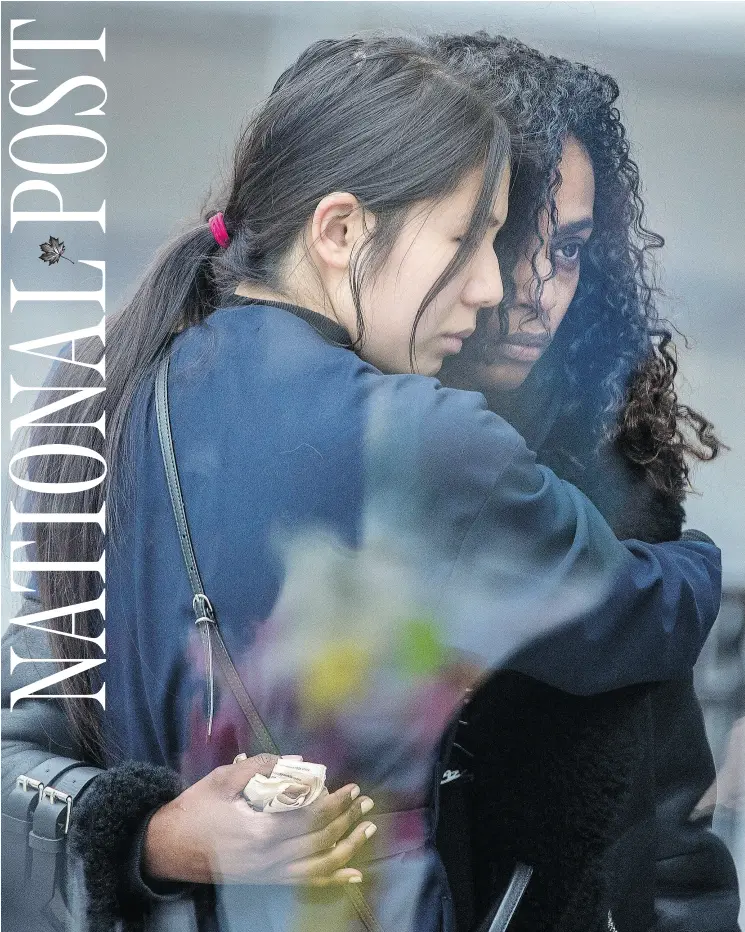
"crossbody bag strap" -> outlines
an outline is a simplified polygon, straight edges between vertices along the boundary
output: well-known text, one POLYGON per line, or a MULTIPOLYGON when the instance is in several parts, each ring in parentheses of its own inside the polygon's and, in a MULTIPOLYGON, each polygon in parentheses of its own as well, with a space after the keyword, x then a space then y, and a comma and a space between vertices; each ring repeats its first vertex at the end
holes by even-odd
POLYGON ((506 890, 491 920, 487 919, 479 928, 480 932, 506 932, 526 891, 533 872, 533 867, 519 861, 514 869, 506 890))
POLYGON ((214 707, 214 663, 217 662, 237 701, 264 752, 279 754, 278 749, 241 680, 224 643, 212 605, 204 591, 204 586, 199 571, 188 525, 177 467, 169 414, 168 397, 168 380, 169 356, 165 354, 158 366, 155 388, 157 426, 168 487, 183 557, 193 594, 193 606, 197 625, 202 636, 208 681, 209 701, 208 736, 211 736, 214 707))

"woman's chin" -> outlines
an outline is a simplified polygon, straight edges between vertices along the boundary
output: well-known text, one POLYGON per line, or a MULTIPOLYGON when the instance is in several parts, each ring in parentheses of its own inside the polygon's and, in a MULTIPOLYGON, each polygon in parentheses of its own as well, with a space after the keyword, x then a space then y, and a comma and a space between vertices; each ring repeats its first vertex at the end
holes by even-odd
POLYGON ((462 389, 481 392, 485 394, 496 391, 507 391, 518 389, 529 375, 533 364, 505 358, 489 363, 479 362, 455 357, 446 363, 441 374, 442 381, 450 386, 462 389))

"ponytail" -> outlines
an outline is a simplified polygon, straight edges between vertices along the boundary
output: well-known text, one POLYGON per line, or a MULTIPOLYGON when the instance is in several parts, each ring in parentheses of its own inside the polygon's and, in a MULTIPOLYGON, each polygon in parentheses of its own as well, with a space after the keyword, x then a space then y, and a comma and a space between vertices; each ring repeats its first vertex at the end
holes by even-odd
MULTIPOLYGON (((27 431, 23 446, 66 444, 86 448, 103 457, 108 468, 104 482, 95 483, 101 474, 101 461, 93 456, 49 454, 35 459, 30 471, 36 489, 41 482, 62 488, 72 482, 92 486, 78 493, 23 493, 25 505, 20 510, 35 512, 97 514, 106 502, 107 531, 111 537, 118 521, 113 496, 107 493, 118 484, 126 489, 128 452, 125 443, 127 419, 136 390, 151 371, 175 332, 203 321, 216 306, 211 267, 214 255, 221 251, 209 226, 205 222, 175 239, 159 252, 130 302, 114 318, 107 329, 105 349, 96 337, 75 348, 78 362, 99 363, 105 355, 106 381, 95 368, 57 363, 46 386, 54 391, 41 391, 35 409, 60 398, 59 389, 105 388, 74 405, 76 427, 41 422, 27 431), (98 421, 106 427, 103 431, 94 426, 98 421)), ((91 562, 102 556, 105 537, 97 523, 39 523, 35 527, 36 558, 41 562, 91 562)), ((95 600, 104 588, 96 572, 42 572, 38 574, 39 596, 44 609, 64 607, 95 600)), ((64 701, 82 749, 99 763, 103 760, 102 733, 93 701, 64 701)), ((102 658, 97 646, 80 638, 52 637, 52 654, 61 661, 102 658)), ((64 691, 76 695, 94 695, 99 687, 97 666, 62 682, 64 691)), ((98 637, 101 627, 95 611, 76 617, 76 632, 86 637, 98 637)))

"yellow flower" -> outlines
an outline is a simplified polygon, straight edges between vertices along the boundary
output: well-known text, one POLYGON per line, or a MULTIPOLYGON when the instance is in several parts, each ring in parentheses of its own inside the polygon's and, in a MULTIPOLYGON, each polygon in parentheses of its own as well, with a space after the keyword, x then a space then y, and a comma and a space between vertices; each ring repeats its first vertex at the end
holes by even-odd
POLYGON ((352 699, 358 699, 364 694, 366 681, 366 670, 370 661, 370 653, 366 646, 351 640, 345 640, 328 646, 309 662, 300 687, 301 706, 315 716, 334 709, 352 699))

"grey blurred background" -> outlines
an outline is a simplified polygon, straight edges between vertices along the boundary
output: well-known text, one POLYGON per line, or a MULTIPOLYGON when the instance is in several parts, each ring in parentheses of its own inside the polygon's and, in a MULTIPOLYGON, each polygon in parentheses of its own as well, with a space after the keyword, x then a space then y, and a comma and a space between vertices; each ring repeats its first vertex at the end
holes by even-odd
MULTIPOLYGON (((22 302, 9 314, 10 277, 18 289, 94 289, 101 277, 93 268, 63 262, 48 269, 38 261, 38 244, 51 234, 64 239, 71 259, 106 260, 107 313, 115 311, 163 240, 192 216, 225 165, 237 129, 281 72, 314 39, 387 27, 417 32, 486 30, 513 35, 546 51, 591 64, 614 75, 622 90, 621 107, 644 182, 650 226, 665 235, 663 282, 668 294, 664 312, 690 340, 690 350, 681 347, 682 395, 711 418, 731 450, 715 462, 695 469, 696 493, 688 501, 689 524, 707 531, 723 549, 727 596, 718 624, 696 674, 717 759, 723 761, 732 720, 745 714, 743 619, 745 612, 745 400, 741 367, 745 337, 745 283, 742 210, 745 199, 745 4, 711 2, 615 3, 473 2, 362 3, 350 2, 2 3, 3 36, 2 365, 24 385, 39 385, 45 365, 7 350, 12 343, 96 323, 101 315, 95 303, 22 302), (20 223, 9 233, 9 201, 16 184, 37 176, 22 170, 8 157, 8 143, 19 130, 47 123, 71 123, 92 128, 106 137, 107 159, 92 172, 44 177, 60 187, 67 210, 97 210, 106 199, 106 233, 92 223, 20 223), (36 102, 69 76, 91 74, 104 81, 108 94, 104 117, 74 115, 101 102, 100 90, 79 88, 44 114, 31 117, 14 114, 7 101, 12 79, 35 79, 39 82, 15 93, 17 103, 36 102), (9 20, 37 20, 18 30, 17 38, 96 38, 106 28, 106 62, 96 52, 24 51, 17 57, 37 70, 9 72, 9 20)), ((20 142, 13 150, 19 158, 67 162, 98 157, 101 146, 84 140, 36 139, 20 142)), ((3 515, 7 515, 8 422, 30 406, 32 392, 23 393, 10 405, 8 375, 2 375, 3 515)), ((720 812, 717 826, 735 848, 745 878, 745 834, 735 815, 720 812)), ((18 603, 9 591, 7 545, 2 576, 3 626, 18 603)), ((51 195, 24 195, 16 209, 49 210, 56 206, 51 195)))

